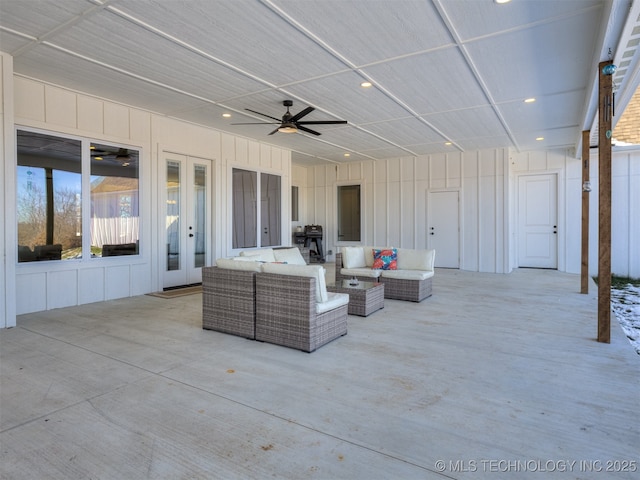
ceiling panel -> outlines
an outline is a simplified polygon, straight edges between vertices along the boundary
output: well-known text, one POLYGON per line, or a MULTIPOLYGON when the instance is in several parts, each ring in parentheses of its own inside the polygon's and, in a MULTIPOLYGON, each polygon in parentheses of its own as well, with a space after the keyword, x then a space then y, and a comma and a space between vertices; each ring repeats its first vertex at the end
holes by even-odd
POLYGON ((200 106, 202 102, 184 95, 174 93, 169 90, 140 81, 97 65, 87 66, 87 62, 52 48, 44 46, 31 50, 26 54, 14 59, 14 66, 15 70, 27 76, 39 78, 43 67, 47 72, 47 80, 52 83, 62 85, 94 95, 114 100, 125 104, 134 105, 159 113, 165 113, 182 108, 200 106))
MULTIPOLYGON (((57 0, 53 2, 40 1, 36 2, 20 0, 1 0, 0 5, 1 26, 19 31, 35 38, 40 38, 46 33, 56 28, 60 25, 71 21, 80 14, 85 13, 90 17, 90 12, 94 12, 100 9, 84 0, 57 0)), ((6 48, 3 43, 2 48, 6 48)))
POLYGON ((217 64, 210 59, 185 49, 176 43, 159 37, 145 29, 135 28, 127 21, 107 11, 103 11, 82 23, 74 26, 57 35, 52 39, 53 43, 66 49, 70 49, 85 57, 97 59, 110 66, 165 85, 215 101, 244 94, 248 91, 255 91, 265 88, 263 84, 223 66, 217 64), (103 39, 109 37, 109 48, 105 49, 102 41, 87 41, 87 39, 103 39))
MULTIPOLYGON (((626 10, 611 0, 518 0, 502 6, 491 0, 352 0, 330 1, 270 0, 110 0, 0 0, 0 49, 13 55, 15 73, 292 150, 293 162, 342 161, 505 147, 517 150, 572 145, 579 139, 579 126, 592 124, 597 57, 609 45, 628 45, 619 37, 631 38, 634 26, 617 16, 626 10), (281 101, 293 100, 292 114, 310 105, 316 109, 305 120, 346 119, 347 125, 320 125, 313 127, 323 135, 268 135, 278 124, 244 109, 249 108, 280 119, 286 110, 281 101), (535 95, 537 103, 524 106, 522 99, 535 95), (369 89, 359 87, 364 78, 375 84, 369 89), (261 122, 257 125, 231 125, 240 122, 261 122), (534 141, 542 134, 544 142, 534 141)), ((615 79, 623 103, 640 82, 632 63, 622 65, 615 79)))
POLYGON ((445 138, 432 129, 431 127, 418 119, 413 117, 387 122, 380 122, 373 124, 369 124, 364 127, 367 130, 380 136, 394 138, 395 142, 400 145, 411 145, 421 143, 427 143, 444 142, 445 138))
POLYGON ((590 10, 585 13, 567 18, 560 24, 553 23, 540 25, 469 43, 466 46, 493 98, 497 102, 501 102, 585 89, 594 73, 590 66, 595 50, 595 35, 585 35, 585 29, 589 32, 597 31, 599 21, 598 10, 590 10), (562 41, 558 39, 558 26, 562 25, 562 41))
POLYGON ((414 112, 421 115, 487 104, 487 100, 482 90, 457 47, 445 49, 400 59, 368 67, 363 70, 372 77, 374 81, 395 93, 398 99, 411 107, 414 112))
POLYGON ((471 108, 445 112, 441 112, 437 114, 423 116, 426 121, 432 124, 449 138, 458 138, 487 136, 498 132, 505 131, 496 113, 492 107, 486 106, 485 107, 471 108))
POLYGON ((547 22, 558 21, 581 12, 590 11, 597 16, 603 16, 603 3, 598 0, 544 0, 544 5, 541 1, 529 0, 514 1, 504 5, 498 5, 494 1, 440 0, 440 4, 455 26, 457 32, 463 41, 486 36, 492 36, 499 32, 506 33, 514 30, 525 29, 536 24, 547 22))
POLYGON ((284 10, 297 22, 308 28, 339 52, 355 66, 362 66, 367 64, 440 47, 452 43, 451 35, 441 21, 437 11, 431 3, 423 0, 413 0, 389 2, 377 1, 364 3, 360 0, 341 0, 337 9, 337 2, 286 0, 275 0, 275 4, 284 10))
POLYGON ((519 101, 500 104, 498 108, 513 131, 522 131, 534 129, 563 127, 576 125, 576 121, 584 107, 584 95, 582 91, 573 91, 564 93, 536 98, 536 102, 530 103, 519 101))
POLYGON ((121 11, 179 39, 188 44, 213 54, 217 58, 273 85, 282 85, 304 78, 311 78, 346 69, 345 65, 299 31, 291 27, 262 3, 254 0, 190 0, 186 2, 175 2, 160 0, 121 0, 111 11, 121 11))

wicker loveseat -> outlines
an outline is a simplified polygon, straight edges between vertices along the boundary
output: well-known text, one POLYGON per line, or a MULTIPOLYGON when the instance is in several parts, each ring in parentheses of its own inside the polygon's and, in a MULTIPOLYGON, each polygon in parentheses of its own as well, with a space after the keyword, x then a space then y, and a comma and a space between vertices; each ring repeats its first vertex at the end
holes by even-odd
POLYGON ((285 346, 308 352, 312 352, 321 346, 347 333, 347 322, 349 297, 345 294, 327 292, 325 282, 325 268, 318 265, 299 266, 266 263, 262 267, 263 271, 256 274, 256 340, 285 346))
POLYGON ((285 261, 304 265, 306 262, 298 248, 283 249, 266 249, 243 251, 238 257, 217 259, 216 266, 203 267, 202 272, 203 296, 203 328, 241 336, 251 339, 255 339, 255 276, 262 268, 262 262, 285 261))
POLYGON ((355 247, 343 247, 336 255, 335 277, 337 282, 355 277, 362 281, 375 281, 384 283, 384 297, 388 299, 395 299, 419 302, 432 295, 432 278, 434 274, 434 268, 435 250, 424 250, 386 247, 359 246, 355 247), (385 250, 391 250, 395 252, 395 269, 374 268, 374 251, 381 252, 385 250))
POLYGON ((303 255, 297 248, 289 249, 265 249, 241 252, 240 256, 232 258, 219 258, 215 267, 203 267, 203 328, 241 336, 311 352, 332 340, 347 333, 348 295, 327 292, 325 282, 325 268, 318 265, 307 265, 303 255))

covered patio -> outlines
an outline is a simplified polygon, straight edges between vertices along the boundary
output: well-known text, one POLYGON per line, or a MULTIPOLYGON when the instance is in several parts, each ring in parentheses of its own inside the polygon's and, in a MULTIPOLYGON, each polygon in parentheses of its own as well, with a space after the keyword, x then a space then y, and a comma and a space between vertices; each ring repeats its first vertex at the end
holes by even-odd
POLYGON ((419 304, 386 299, 384 309, 365 318, 349 316, 349 333, 311 354, 201 329, 201 293, 166 300, 147 295, 18 316, 17 327, 0 331, 1 385, 0 477, 16 479, 262 478, 378 479, 482 478, 505 472, 508 478, 541 478, 540 473, 555 471, 554 478, 637 478, 640 428, 637 417, 640 394, 640 359, 612 316, 611 344, 597 343, 597 290, 592 283, 589 294, 580 294, 580 276, 551 270, 519 269, 505 275, 438 269, 434 278, 434 295, 419 304))

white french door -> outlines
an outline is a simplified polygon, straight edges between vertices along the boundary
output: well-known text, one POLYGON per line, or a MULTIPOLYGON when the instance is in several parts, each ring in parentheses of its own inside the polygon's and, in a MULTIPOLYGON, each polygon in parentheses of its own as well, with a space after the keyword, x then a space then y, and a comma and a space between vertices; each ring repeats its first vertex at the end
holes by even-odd
POLYGON ((459 205, 459 191, 435 191, 428 194, 427 244, 428 248, 435 249, 436 253, 435 258, 435 266, 443 268, 460 268, 460 238, 459 205))
POLYGON ((166 235, 163 243, 167 245, 164 265, 163 286, 165 288, 202 282, 201 268, 210 263, 212 240, 211 230, 212 186, 212 160, 165 152, 166 183, 165 188, 165 217, 166 235))
POLYGON ((553 269, 557 268, 557 230, 557 174, 541 174, 539 175, 522 175, 518 179, 518 267, 549 268, 553 269))

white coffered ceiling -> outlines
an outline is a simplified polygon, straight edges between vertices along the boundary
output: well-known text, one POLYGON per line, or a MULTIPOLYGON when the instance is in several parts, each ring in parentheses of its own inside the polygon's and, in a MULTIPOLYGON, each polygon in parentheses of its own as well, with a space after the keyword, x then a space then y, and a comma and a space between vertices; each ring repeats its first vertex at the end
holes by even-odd
MULTIPOLYGON (((628 51, 629 38, 639 34, 628 26, 640 23, 637 6, 626 0, 514 0, 504 5, 485 0, 0 0, 0 49, 14 56, 15 73, 291 149, 295 163, 311 164, 323 161, 343 162, 507 146, 519 150, 578 146, 581 131, 592 127, 595 110, 597 63, 628 51), (293 99, 292 114, 310 106, 317 108, 303 120, 348 120, 348 125, 314 125, 322 135, 270 133, 275 127, 267 118, 245 111, 246 107, 280 119, 285 112, 282 100, 293 99), (261 122, 265 125, 230 125, 237 122, 261 122), (365 79, 374 84, 370 89, 359 86, 365 79), (536 102, 523 103, 533 96, 536 102)), ((629 101, 638 84, 638 49, 633 49, 623 76, 616 80, 621 101, 629 101)))

